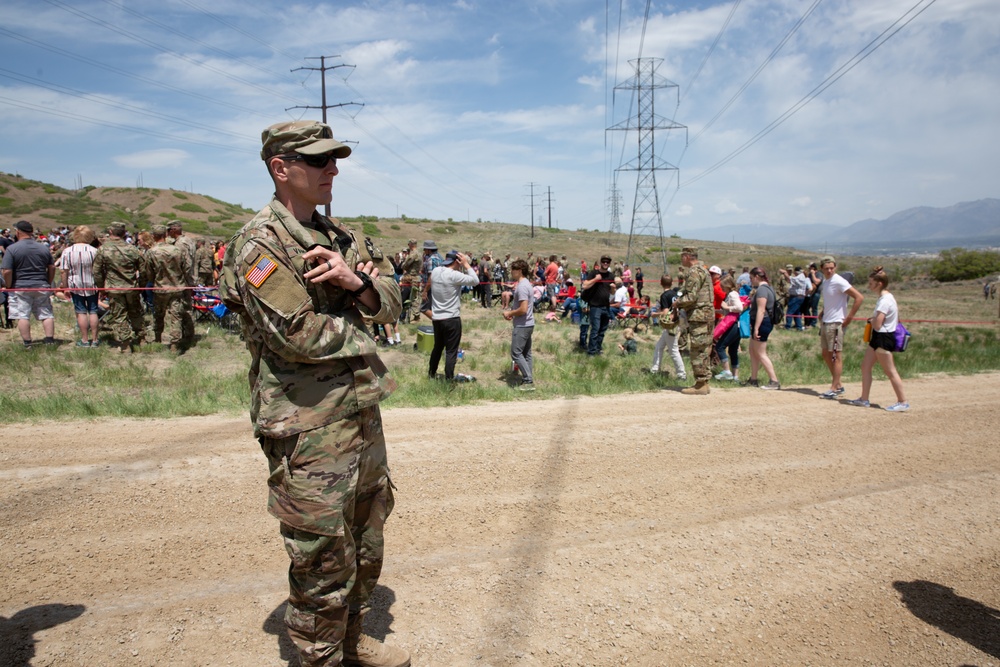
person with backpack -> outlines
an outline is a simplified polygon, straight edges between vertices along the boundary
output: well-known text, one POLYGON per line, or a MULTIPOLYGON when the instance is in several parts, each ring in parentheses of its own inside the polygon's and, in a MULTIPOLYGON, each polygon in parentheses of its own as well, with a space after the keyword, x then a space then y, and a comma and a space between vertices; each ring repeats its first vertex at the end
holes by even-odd
POLYGON ((852 405, 862 407, 870 407, 869 397, 873 381, 872 370, 877 359, 898 398, 896 403, 885 408, 889 412, 901 412, 909 410, 909 404, 906 398, 901 379, 895 367, 893 353, 897 349, 896 330, 899 324, 898 306, 893 295, 888 291, 889 278, 881 266, 877 266, 869 275, 868 288, 879 296, 873 312, 872 318, 868 320, 871 326, 870 340, 862 362, 862 395, 857 399, 848 402, 852 405))
POLYGON ((777 390, 781 388, 776 376, 772 363, 767 353, 767 342, 774 325, 774 315, 778 296, 768 282, 766 271, 760 267, 754 267, 750 272, 751 284, 755 291, 751 299, 750 311, 751 331, 749 350, 751 361, 751 375, 747 385, 769 390, 777 390), (763 367, 770 381, 765 385, 759 385, 758 372, 763 367))

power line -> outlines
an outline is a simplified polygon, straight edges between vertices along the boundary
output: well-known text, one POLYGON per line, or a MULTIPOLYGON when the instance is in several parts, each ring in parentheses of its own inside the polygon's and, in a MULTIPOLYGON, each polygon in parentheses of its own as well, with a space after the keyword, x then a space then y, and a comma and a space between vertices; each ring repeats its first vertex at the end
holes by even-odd
POLYGON ((762 139, 809 103, 868 57, 876 50, 931 6, 937 0, 929 0, 926 5, 917 10, 925 0, 920 0, 828 77, 753 137, 727 156, 696 176, 681 185, 687 186, 716 171, 762 139), (896 26, 912 13, 901 25, 896 26))
POLYGON ((684 94, 678 97, 678 107, 683 98, 691 89, 716 48, 741 2, 741 0, 736 0, 712 44, 688 85, 684 94))
MULTIPOLYGON (((230 73, 222 69, 175 51, 108 22, 83 11, 69 6, 59 0, 44 0, 49 3, 88 21, 140 43, 160 52, 196 66, 210 71, 233 81, 268 94, 271 98, 277 96, 273 87, 266 87, 244 78, 230 73)), ((293 97, 286 97, 286 99, 295 101, 293 97)))
POLYGON ((188 97, 200 100, 215 105, 266 118, 272 118, 274 114, 268 114, 250 109, 243 105, 239 105, 226 102, 218 98, 200 94, 127 71, 46 43, 9 30, 0 26, 0 33, 22 42, 97 68, 101 69, 188 97))
POLYGON ((773 60, 788 41, 799 29, 819 4, 822 0, 815 0, 812 4, 793 26, 780 42, 760 64, 750 77, 745 81, 737 91, 700 131, 691 139, 690 143, 695 143, 731 106, 773 60))

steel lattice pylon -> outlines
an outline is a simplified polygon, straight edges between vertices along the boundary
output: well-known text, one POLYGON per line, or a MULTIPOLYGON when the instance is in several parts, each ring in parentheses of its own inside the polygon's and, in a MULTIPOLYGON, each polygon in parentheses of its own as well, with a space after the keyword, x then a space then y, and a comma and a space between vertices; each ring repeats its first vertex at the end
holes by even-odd
POLYGON ((637 114, 607 129, 622 131, 636 131, 638 139, 638 150, 637 157, 619 167, 616 171, 637 171, 637 179, 626 261, 630 261, 641 245, 637 237, 645 235, 653 236, 659 240, 659 251, 663 272, 667 270, 666 250, 656 177, 656 171, 670 170, 676 173, 679 168, 656 155, 655 138, 656 130, 683 130, 687 138, 687 127, 657 114, 655 93, 657 89, 672 88, 679 95, 678 85, 657 74, 656 70, 663 61, 659 58, 641 58, 629 61, 635 69, 634 76, 614 88, 618 90, 634 90, 637 114))

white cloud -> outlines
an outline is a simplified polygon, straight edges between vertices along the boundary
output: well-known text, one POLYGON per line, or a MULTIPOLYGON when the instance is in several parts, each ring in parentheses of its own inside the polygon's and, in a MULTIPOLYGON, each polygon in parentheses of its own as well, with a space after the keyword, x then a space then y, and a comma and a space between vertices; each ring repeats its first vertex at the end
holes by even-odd
POLYGON ((742 213, 746 211, 727 198, 715 203, 714 210, 719 214, 742 213))
POLYGON ((685 204, 680 206, 675 213, 676 216, 681 217, 686 217, 692 215, 695 209, 689 204, 685 204))
POLYGON ((803 196, 790 200, 790 205, 803 208, 809 207, 811 205, 812 201, 811 197, 807 196, 803 196))
POLYGON ((132 169, 143 169, 176 168, 182 166, 191 156, 185 151, 177 149, 156 149, 123 155, 113 156, 113 161, 120 166, 132 169))

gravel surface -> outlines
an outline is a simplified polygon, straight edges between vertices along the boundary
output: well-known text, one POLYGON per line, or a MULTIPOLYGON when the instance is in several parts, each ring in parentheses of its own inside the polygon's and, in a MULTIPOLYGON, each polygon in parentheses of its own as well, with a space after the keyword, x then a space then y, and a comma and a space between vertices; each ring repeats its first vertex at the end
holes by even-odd
MULTIPOLYGON (((398 504, 387 528, 387 561, 368 630, 412 651, 414 665, 1000 665, 1000 409, 1000 373, 967 377, 930 377, 906 383, 913 410, 901 415, 816 399, 823 387, 715 390, 708 397, 687 397, 673 391, 610 398, 539 401, 440 409, 396 409, 383 413, 398 504)), ((167 420, 51 422, 0 427, 0 552, 5 574, 0 597, 0 665, 211 665, 272 666, 298 665, 282 627, 287 561, 274 520, 265 512, 265 461, 245 419, 210 417, 167 420)), ((888 383, 880 381, 872 394, 875 404, 893 403, 888 383)))

